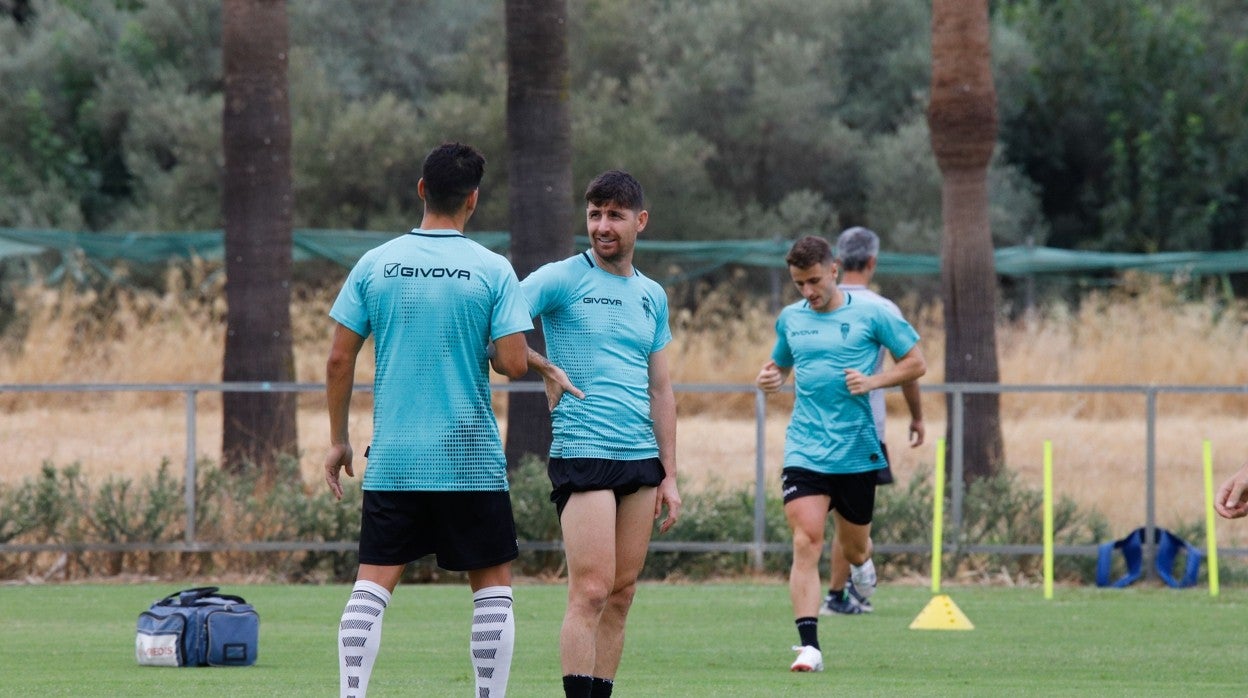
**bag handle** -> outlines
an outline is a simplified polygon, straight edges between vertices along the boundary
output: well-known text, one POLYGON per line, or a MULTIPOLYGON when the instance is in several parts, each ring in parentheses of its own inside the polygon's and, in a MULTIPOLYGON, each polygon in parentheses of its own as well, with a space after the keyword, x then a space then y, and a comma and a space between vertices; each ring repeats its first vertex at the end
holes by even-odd
POLYGON ((220 587, 214 586, 192 588, 172 593, 158 601, 156 605, 165 606, 190 606, 206 604, 205 599, 214 598, 237 603, 246 603, 244 599, 238 596, 218 593, 220 587))
POLYGON ((184 606, 191 605, 198 599, 213 595, 218 591, 219 587, 213 586, 207 586, 203 587, 197 587, 174 592, 157 602, 157 605, 165 606, 180 605, 184 606))

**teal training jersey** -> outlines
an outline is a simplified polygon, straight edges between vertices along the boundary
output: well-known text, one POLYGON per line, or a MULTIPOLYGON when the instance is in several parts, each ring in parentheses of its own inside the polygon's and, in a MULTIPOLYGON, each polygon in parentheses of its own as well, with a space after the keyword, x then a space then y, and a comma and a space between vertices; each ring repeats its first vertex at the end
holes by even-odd
POLYGON ((516 276, 507 260, 453 230, 415 230, 365 253, 350 273, 330 312, 330 317, 361 336, 374 335, 376 371, 374 382, 373 436, 361 487, 367 490, 408 491, 507 491, 506 464, 491 401, 487 347, 490 341, 533 328, 516 276))
POLYGON ((850 395, 843 371, 849 367, 870 376, 875 372, 880 348, 885 348, 897 358, 906 354, 918 341, 917 332, 904 319, 894 315, 882 304, 862 302, 847 292, 842 306, 830 312, 814 312, 805 300, 783 308, 776 322, 777 340, 771 356, 778 366, 793 368, 796 396, 791 420, 786 433, 784 467, 796 467, 827 474, 864 472, 884 468, 885 463, 867 395, 850 395))
POLYGON ((540 267, 520 283, 532 316, 541 318, 549 359, 566 372, 571 382, 585 393, 584 400, 565 394, 552 413, 551 457, 631 460, 658 457, 658 447, 650 415, 648 358, 671 342, 666 293, 659 284, 637 272, 626 278, 599 269, 589 251, 540 267))

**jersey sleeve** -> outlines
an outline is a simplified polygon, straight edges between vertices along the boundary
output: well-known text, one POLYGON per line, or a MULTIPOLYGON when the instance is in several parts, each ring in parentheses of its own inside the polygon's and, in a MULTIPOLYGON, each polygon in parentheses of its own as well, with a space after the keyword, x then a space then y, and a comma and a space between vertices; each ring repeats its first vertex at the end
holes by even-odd
POLYGON ((877 313, 876 325, 877 329, 877 340, 891 353, 894 358, 900 358, 910 351, 919 341, 919 336, 916 330, 899 314, 894 314, 882 306, 883 312, 877 313))
POLYGON ((668 302, 666 294, 661 286, 656 286, 654 304, 656 308, 656 325, 655 338, 650 353, 658 352, 668 345, 673 339, 670 327, 668 302))
POLYGON ((372 328, 365 299, 367 286, 373 266, 375 255, 367 252, 350 271, 329 313, 331 318, 362 337, 369 337, 372 328))
POLYGON ((505 336, 534 329, 526 300, 513 269, 504 261, 497 276, 497 287, 491 322, 490 340, 493 341, 505 336))
POLYGON ((776 342, 771 355, 772 360, 781 368, 791 368, 794 364, 794 358, 789 344, 787 340, 786 322, 787 316, 787 312, 782 310, 775 323, 775 329, 777 337, 776 342))
POLYGON ((520 284, 530 318, 536 318, 560 306, 566 298, 568 291, 567 275, 563 271, 563 263, 553 262, 544 265, 530 273, 520 284))

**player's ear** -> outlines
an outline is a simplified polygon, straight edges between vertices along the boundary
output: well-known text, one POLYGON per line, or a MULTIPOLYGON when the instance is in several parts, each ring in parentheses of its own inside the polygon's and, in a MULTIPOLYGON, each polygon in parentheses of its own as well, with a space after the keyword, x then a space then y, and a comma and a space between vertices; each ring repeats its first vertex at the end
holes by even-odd
POLYGON ((641 232, 645 228, 648 221, 648 210, 643 209, 639 212, 637 216, 638 222, 638 232, 641 232))

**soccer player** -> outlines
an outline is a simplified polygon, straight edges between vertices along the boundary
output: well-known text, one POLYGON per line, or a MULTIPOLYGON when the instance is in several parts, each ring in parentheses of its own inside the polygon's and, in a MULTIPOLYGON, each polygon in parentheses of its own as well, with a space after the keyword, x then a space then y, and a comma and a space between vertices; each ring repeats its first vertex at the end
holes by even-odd
POLYGON ((406 564, 432 553, 443 569, 467 572, 475 607, 469 644, 477 697, 502 698, 506 690, 515 638, 510 564, 519 553, 502 446, 491 403, 488 367, 515 379, 527 373, 527 345, 524 333, 533 328, 517 279, 508 261, 462 235, 476 207, 485 160, 473 147, 456 143, 437 146, 426 157, 416 191, 425 203, 421 226, 364 254, 351 271, 329 314, 337 323, 326 368, 331 444, 325 459, 325 478, 335 498, 342 499, 341 469, 354 476, 347 423, 357 356, 370 333, 375 342, 373 433, 362 483, 363 505, 357 578, 339 624, 340 696, 365 696, 380 644, 383 616, 406 564))
POLYGON ((566 372, 566 378, 583 392, 583 399, 568 399, 562 386, 551 379, 546 358, 530 349, 530 365, 544 374, 552 415, 552 438, 548 470, 563 536, 568 572, 568 603, 560 634, 560 652, 565 696, 610 696, 623 649, 625 623, 648 548, 654 521, 667 509, 659 530, 664 533, 678 520, 681 504, 676 481, 676 413, 665 348, 671 339, 665 290, 633 267, 634 244, 648 222, 642 187, 629 173, 608 170, 593 179, 586 191, 586 223, 592 249, 536 270, 520 283, 532 316, 541 318, 550 359, 566 372))
POLYGON ((873 513, 877 471, 885 464, 869 403, 869 392, 915 380, 927 370, 914 328, 879 304, 867 302, 837 288, 838 267, 830 244, 821 237, 807 236, 794 243, 786 257, 790 277, 804 299, 784 308, 776 321, 777 338, 771 357, 760 370, 755 383, 766 392, 777 392, 793 372, 797 394, 786 436, 781 484, 786 519, 793 533, 793 560, 790 572, 790 595, 799 637, 798 656, 790 666, 791 671, 822 671, 823 660, 817 634, 820 597, 819 562, 828 512, 832 513, 835 536, 851 565, 851 575, 861 590, 875 582, 866 576, 871 559, 870 527, 873 513), (880 347, 888 349, 896 363, 878 373, 874 371, 880 347))
MULTIPOLYGON (((861 227, 852 227, 842 232, 837 239, 836 256, 841 272, 839 288, 842 292, 852 292, 857 299, 881 303, 898 318, 903 317, 899 308, 890 300, 868 288, 877 266, 880 243, 878 236, 871 230, 861 227)), ((851 578, 850 565, 839 543, 834 536, 830 561, 830 588, 819 611, 820 615, 852 615, 873 611, 873 604, 867 595, 874 586, 874 582, 864 585, 864 591, 859 591, 851 578)), ((871 408, 885 466, 875 471, 878 485, 891 484, 894 480, 889 463, 888 452, 884 440, 886 415, 884 390, 872 390, 869 396, 871 408)), ((917 381, 908 381, 900 386, 911 417, 909 428, 909 442, 912 449, 924 443, 925 434, 920 389, 917 381)), ((886 350, 881 347, 872 373, 879 373, 884 365, 886 350)), ((869 561, 860 572, 860 577, 874 578, 874 565, 869 561)))

